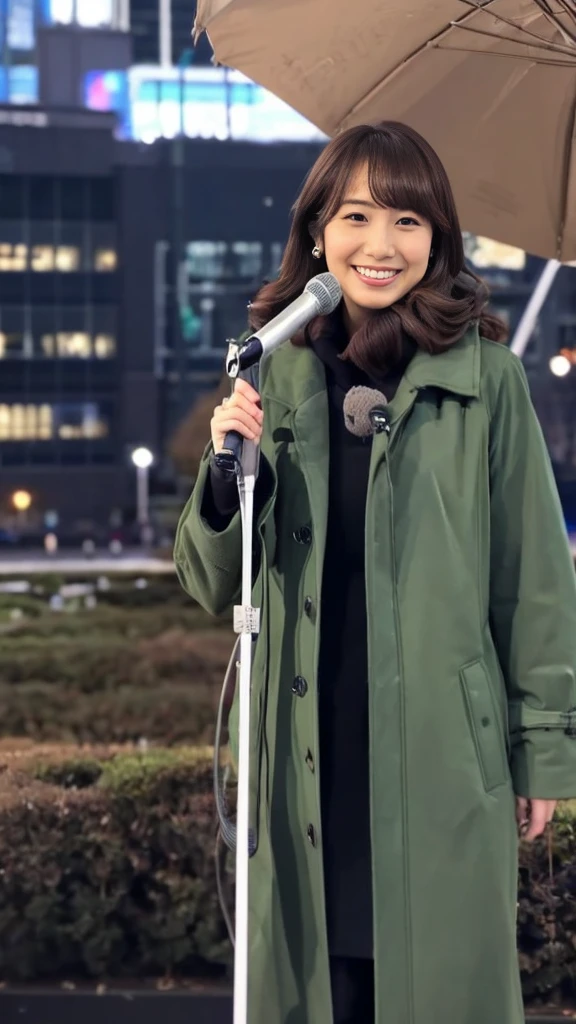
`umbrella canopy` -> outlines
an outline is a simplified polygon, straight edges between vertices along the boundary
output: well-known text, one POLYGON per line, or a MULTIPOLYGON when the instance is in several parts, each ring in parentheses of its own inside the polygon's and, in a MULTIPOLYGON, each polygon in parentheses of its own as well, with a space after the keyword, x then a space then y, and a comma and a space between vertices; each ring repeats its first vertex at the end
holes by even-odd
POLYGON ((576 261, 576 0, 286 0, 199 0, 195 34, 207 31, 218 62, 237 69, 280 97, 330 136, 355 124, 387 119, 405 122, 420 132, 436 149, 449 172, 464 229, 520 247, 542 257, 576 261))

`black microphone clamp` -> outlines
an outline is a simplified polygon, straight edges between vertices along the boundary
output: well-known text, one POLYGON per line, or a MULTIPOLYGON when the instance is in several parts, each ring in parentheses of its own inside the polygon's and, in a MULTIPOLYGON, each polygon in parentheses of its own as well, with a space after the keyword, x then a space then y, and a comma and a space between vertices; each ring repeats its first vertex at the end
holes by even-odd
POLYGON ((389 435, 391 431, 390 417, 387 408, 383 406, 374 406, 369 412, 369 419, 375 434, 385 433, 389 435))

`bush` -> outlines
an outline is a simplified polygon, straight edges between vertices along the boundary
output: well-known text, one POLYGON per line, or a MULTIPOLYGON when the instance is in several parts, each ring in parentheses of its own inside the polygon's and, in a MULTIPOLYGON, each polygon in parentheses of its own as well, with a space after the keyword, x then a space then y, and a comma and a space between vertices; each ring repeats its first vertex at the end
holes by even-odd
POLYGON ((213 740, 218 698, 217 688, 201 683, 188 683, 184 685, 165 683, 158 689, 121 686, 104 692, 71 694, 64 688, 44 683, 28 683, 18 687, 0 686, 0 726, 2 735, 29 738, 36 741, 95 743, 137 741, 144 738, 152 743, 167 745, 196 742, 209 743, 213 740))
POLYGON ((212 968, 222 971, 230 959, 230 950, 217 902, 214 874, 214 831, 210 751, 181 748, 177 751, 160 750, 144 755, 133 752, 100 751, 98 757, 81 752, 45 750, 4 753, 0 808, 0 841, 3 869, 0 879, 0 973, 4 979, 18 980, 76 975, 85 977, 161 975, 171 971, 204 975, 212 968), (74 778, 83 788, 70 786, 74 778))
POLYGON ((23 626, 0 639, 0 736, 22 736, 41 741, 110 742, 135 741, 142 737, 163 744, 212 742, 219 692, 234 640, 228 628, 196 628, 208 619, 195 608, 191 628, 182 627, 180 616, 176 616, 177 626, 168 629, 173 619, 165 609, 155 616, 148 611, 115 611, 110 619, 99 616, 95 630, 77 628, 84 616, 54 616, 54 630, 50 633, 41 619, 23 626))
POLYGON ((0 645, 0 672, 3 683, 21 684, 33 680, 62 684, 84 692, 93 692, 117 688, 122 685, 157 687, 165 681, 175 679, 213 684, 221 680, 232 649, 233 639, 227 632, 220 630, 197 631, 189 633, 179 629, 173 629, 150 639, 87 634, 82 638, 36 643, 0 645))

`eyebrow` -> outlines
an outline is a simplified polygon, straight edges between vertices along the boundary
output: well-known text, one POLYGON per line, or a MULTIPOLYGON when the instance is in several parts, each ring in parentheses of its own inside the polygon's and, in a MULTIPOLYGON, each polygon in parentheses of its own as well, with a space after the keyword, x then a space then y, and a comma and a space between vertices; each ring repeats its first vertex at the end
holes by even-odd
POLYGON ((373 202, 368 201, 360 199, 350 198, 342 200, 341 206, 346 205, 357 205, 364 206, 372 208, 377 208, 377 204, 373 202))

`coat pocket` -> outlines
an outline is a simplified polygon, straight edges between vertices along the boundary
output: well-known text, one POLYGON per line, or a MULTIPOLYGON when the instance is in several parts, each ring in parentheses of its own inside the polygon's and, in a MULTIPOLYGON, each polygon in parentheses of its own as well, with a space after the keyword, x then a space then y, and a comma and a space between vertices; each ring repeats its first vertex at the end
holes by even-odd
POLYGON ((470 729, 476 752, 485 790, 489 792, 508 781, 510 777, 499 710, 495 701, 484 663, 478 660, 460 669, 460 680, 470 729))

